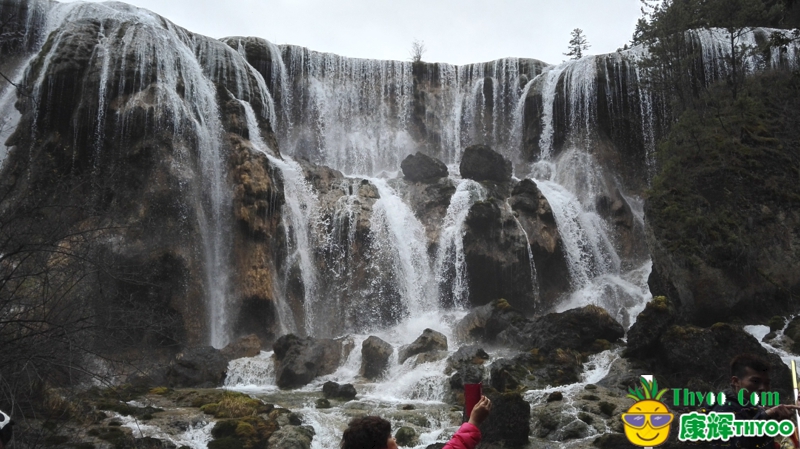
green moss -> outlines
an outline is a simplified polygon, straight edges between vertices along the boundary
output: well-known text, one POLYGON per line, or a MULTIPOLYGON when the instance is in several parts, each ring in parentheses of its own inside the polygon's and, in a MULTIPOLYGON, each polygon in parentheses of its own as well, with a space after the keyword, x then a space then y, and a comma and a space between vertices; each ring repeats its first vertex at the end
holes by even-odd
POLYGON ((168 394, 171 390, 169 388, 165 387, 155 387, 150 390, 149 393, 152 394, 160 395, 164 395, 168 394))
POLYGON ((506 299, 502 298, 498 299, 494 302, 494 307, 497 309, 504 310, 509 309, 512 307, 511 306, 506 299))
POLYGON ((769 320, 768 324, 771 332, 774 332, 783 329, 786 324, 786 319, 780 316, 774 316, 769 320))
POLYGON ((670 302, 666 296, 655 296, 648 304, 649 307, 653 307, 657 310, 664 312, 669 310, 671 306, 670 302))
POLYGON ((219 407, 217 403, 213 403, 209 404, 206 404, 200 407, 200 410, 207 414, 214 415, 217 413, 218 407, 219 407))
POLYGON ((616 408, 616 405, 612 403, 605 401, 601 401, 598 403, 600 411, 604 414, 608 416, 612 416, 613 415, 616 408))
POLYGON ((252 438, 256 436, 256 431, 254 427, 249 423, 245 421, 240 421, 236 427, 235 433, 239 438, 246 439, 252 438))

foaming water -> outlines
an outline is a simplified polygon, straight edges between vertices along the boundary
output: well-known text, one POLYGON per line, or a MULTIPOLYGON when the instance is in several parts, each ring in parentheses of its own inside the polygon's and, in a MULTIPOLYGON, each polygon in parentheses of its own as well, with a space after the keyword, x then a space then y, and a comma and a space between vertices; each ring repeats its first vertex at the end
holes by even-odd
POLYGON ((208 422, 201 420, 194 424, 191 424, 187 430, 177 433, 165 432, 162 427, 142 422, 130 416, 125 416, 114 413, 117 420, 121 422, 122 426, 131 429, 133 437, 137 439, 147 437, 168 441, 178 447, 186 446, 193 449, 205 449, 212 439, 211 432, 216 423, 214 421, 208 422))
POLYGON ((430 261, 427 254, 425 230, 410 208, 383 179, 377 178, 368 179, 377 187, 380 197, 374 204, 370 227, 373 238, 374 252, 390 259, 391 275, 398 278, 397 282, 405 310, 404 314, 416 317, 439 307, 431 299, 435 293, 430 261))
MULTIPOLYGON (((780 357, 786 366, 791 368, 791 361, 797 359, 796 355, 791 353, 780 347, 775 346, 769 342, 763 341, 764 337, 770 332, 769 326, 761 325, 748 325, 743 327, 743 329, 757 339, 762 346, 768 351, 777 355, 780 357)), ((775 338, 770 342, 781 342, 784 336, 784 332, 789 323, 792 321, 793 317, 790 317, 783 328, 777 331, 775 338)))

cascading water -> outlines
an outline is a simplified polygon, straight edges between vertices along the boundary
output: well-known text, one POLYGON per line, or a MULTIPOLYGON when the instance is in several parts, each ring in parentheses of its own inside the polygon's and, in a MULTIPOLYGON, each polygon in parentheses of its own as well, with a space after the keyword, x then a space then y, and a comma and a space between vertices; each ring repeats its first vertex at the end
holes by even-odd
POLYGON ((437 308, 430 299, 434 296, 434 287, 430 262, 427 255, 427 248, 424 228, 409 208, 382 179, 373 178, 371 180, 378 190, 381 198, 374 204, 371 227, 373 237, 374 252, 386 255, 391 258, 392 275, 398 278, 398 284, 405 308, 404 315, 417 316, 437 308))
POLYGON ((463 226, 470 209, 475 202, 484 200, 486 195, 485 190, 480 184, 472 180, 465 179, 459 181, 455 193, 451 199, 441 229, 435 261, 434 271, 439 291, 440 301, 460 307, 468 307, 468 287, 466 265, 463 244, 463 226))
POLYGON ((645 278, 649 273, 649 265, 643 261, 637 264, 635 269, 623 273, 621 259, 616 250, 610 223, 602 218, 596 210, 597 200, 612 197, 613 193, 608 186, 616 184, 591 156, 592 128, 596 115, 596 57, 586 57, 579 60, 566 62, 542 75, 542 120, 540 140, 540 158, 531 168, 532 177, 551 206, 559 231, 566 256, 571 279, 572 293, 555 308, 560 311, 593 303, 602 306, 628 328, 650 297, 645 278), (571 146, 556 153, 554 139, 556 118, 567 124, 569 132, 565 141, 571 146), (557 101, 563 101, 566 117, 556 117, 557 101), (644 282, 638 273, 644 271, 644 282))
POLYGON ((353 59, 287 45, 277 47, 265 42, 272 58, 270 87, 279 99, 277 132, 281 151, 294 157, 306 157, 315 162, 335 168, 349 174, 376 175, 383 171, 395 171, 406 154, 419 144, 448 164, 458 162, 463 147, 477 143, 489 144, 508 156, 516 159, 517 155, 509 138, 514 119, 511 112, 516 105, 528 80, 538 74, 545 65, 539 61, 508 58, 489 63, 457 66, 442 63, 417 65, 407 62, 353 59), (419 90, 436 85, 438 95, 419 97, 419 90), (419 102, 429 102, 425 114, 418 114, 419 102))
MULTIPOLYGON (((282 175, 285 203, 281 216, 288 246, 277 303, 282 331, 326 337, 357 330, 350 338, 357 349, 366 338, 366 329, 397 347, 409 343, 427 327, 448 335, 451 354, 459 342, 454 341, 451 327, 464 313, 468 300, 462 228, 472 205, 491 195, 477 181, 449 179, 457 184, 441 225, 433 264, 424 227, 384 177, 396 171, 405 155, 424 148, 448 164, 457 164, 466 145, 486 143, 520 165, 525 103, 531 95, 541 94, 540 152, 531 174, 553 211, 567 258, 572 288, 555 309, 598 303, 628 327, 649 297, 646 279, 651 269, 647 258, 623 258, 610 218, 603 215, 598 204, 612 197, 626 203, 641 226, 641 201, 622 192, 614 176, 594 157, 599 89, 621 89, 622 80, 608 77, 598 85, 600 63, 627 67, 624 56, 589 57, 548 68, 537 61, 512 58, 465 66, 351 59, 292 46, 265 45, 271 55, 269 80, 245 60, 251 38, 226 40, 231 47, 191 34, 152 14, 117 3, 55 5, 47 29, 53 31, 49 52, 39 55, 38 75, 28 74, 37 106, 41 103, 47 71, 72 25, 91 17, 101 26, 92 58, 101 69, 95 78, 87 77, 85 86, 96 81, 99 94, 91 140, 97 169, 105 163, 106 140, 123 145, 134 131, 128 111, 145 106, 159 130, 181 141, 175 155, 178 166, 193 173, 182 187, 199 208, 211 344, 219 348, 228 342, 231 326, 227 308, 231 193, 225 181, 227 174, 219 96, 231 94, 244 108, 250 141, 282 175), (306 176, 303 157, 347 174, 330 188, 342 192, 328 210, 306 176), (260 132, 259 122, 268 121, 275 130, 280 150, 290 157, 280 158, 260 132), (111 106, 111 91, 131 91, 124 104, 111 106), (348 327, 359 312, 366 316, 365 326, 348 327), (300 311, 293 308, 288 297, 299 292, 300 311), (369 309, 387 306, 389 319, 369 309), (356 287, 359 276, 370 281, 360 292, 356 287), (359 231, 370 235, 366 241, 357 241, 359 231), (133 74, 116 81, 115 72, 133 74), (457 306, 452 309, 440 308, 441 302, 457 306), (117 135, 104 135, 112 127, 117 135)), ((368 411, 389 417, 396 425, 413 421, 397 406, 411 404, 427 422, 419 426, 420 448, 447 434, 458 417, 445 402, 448 391, 443 359, 416 365, 413 358, 399 365, 395 353, 385 379, 369 383, 358 375, 361 359, 356 348, 339 370, 296 392, 276 392, 271 353, 231 363, 226 387, 257 391, 274 401, 296 406, 317 429, 314 448, 333 448, 349 415, 368 411), (360 399, 328 411, 316 409, 311 400, 326 379, 358 384, 360 399)), ((720 59, 725 55, 724 36, 714 31, 698 35, 708 76, 720 77, 720 59)), ((639 89, 641 132, 645 146, 655 142, 653 102, 639 89)), ((608 351, 591 360, 593 376, 566 388, 569 392, 604 375, 617 353, 608 351)), ((206 442, 208 429, 204 427, 182 441, 206 442)), ((0 93, 3 113, 11 100, 8 89, 0 93)), ((530 402, 541 401, 544 390, 527 393, 530 402)), ((778 64, 786 56, 776 55, 770 64, 778 64)), ((33 133, 41 115, 33 113, 33 133)))
POLYGON ((195 201, 201 238, 199 251, 204 260, 205 288, 210 343, 218 348, 226 345, 229 339, 228 298, 231 294, 229 279, 231 236, 231 192, 226 180, 226 154, 222 140, 223 130, 217 96, 217 83, 227 88, 234 97, 251 103, 262 118, 275 121, 274 105, 263 78, 236 51, 217 41, 190 33, 150 12, 120 3, 71 3, 52 5, 47 16, 47 29, 52 31, 47 52, 38 54, 36 71, 25 74, 25 84, 31 87, 34 108, 32 132, 35 139, 40 122, 52 119, 44 106, 51 100, 53 85, 46 80, 54 58, 74 33, 86 33, 93 23, 99 24, 89 65, 98 67, 98 75, 83 78, 83 89, 95 89, 97 93, 96 113, 88 136, 80 136, 81 127, 75 124, 73 148, 79 148, 82 141, 88 141, 92 149, 92 164, 95 175, 114 171, 116 158, 113 148, 123 147, 143 130, 131 129, 140 109, 150 107, 151 133, 167 132, 174 136, 176 164, 198 175, 198 182, 189 178, 181 185, 190 201, 195 201), (111 103, 121 92, 131 92, 120 102, 111 103))

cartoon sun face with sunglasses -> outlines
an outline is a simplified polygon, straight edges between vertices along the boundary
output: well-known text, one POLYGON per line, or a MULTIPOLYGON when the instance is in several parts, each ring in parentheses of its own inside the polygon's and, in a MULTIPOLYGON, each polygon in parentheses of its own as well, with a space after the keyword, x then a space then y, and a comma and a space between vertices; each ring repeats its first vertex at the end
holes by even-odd
POLYGON ((660 445, 666 442, 674 416, 660 399, 667 390, 658 391, 656 381, 650 376, 642 376, 641 383, 643 391, 637 386, 635 390, 630 388, 627 396, 637 401, 622 416, 626 436, 632 444, 644 447, 652 447, 660 445))

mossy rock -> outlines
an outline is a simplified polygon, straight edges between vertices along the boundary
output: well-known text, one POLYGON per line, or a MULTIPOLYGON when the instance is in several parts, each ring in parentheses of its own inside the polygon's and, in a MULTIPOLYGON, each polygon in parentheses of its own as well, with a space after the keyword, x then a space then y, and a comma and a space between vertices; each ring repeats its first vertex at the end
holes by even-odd
POLYGON ((410 427, 404 426, 399 428, 395 435, 395 439, 398 446, 416 446, 418 443, 418 436, 415 430, 410 427))
POLYGON ((273 406, 264 403, 259 400, 240 393, 232 392, 226 392, 217 403, 204 404, 200 408, 204 413, 211 414, 217 418, 224 419, 250 417, 255 416, 261 413, 268 413, 272 410, 273 406))
POLYGON ((316 400, 316 408, 321 409, 326 409, 331 408, 331 405, 329 400, 325 398, 320 398, 316 400))
POLYGON ((216 403, 209 403, 211 404, 206 404, 200 407, 200 410, 205 413, 208 414, 212 415, 216 415, 219 405, 216 403))
POLYGON ((605 401, 600 401, 598 404, 601 412, 609 417, 613 415, 615 410, 617 406, 615 404, 605 401))
POLYGON ((232 437, 236 435, 236 431, 238 424, 238 420, 228 419, 218 421, 212 429, 211 434, 214 439, 220 439, 228 437, 232 437))
POLYGON ((240 421, 236 427, 235 433, 239 438, 243 439, 247 439, 254 438, 257 434, 257 433, 253 425, 245 421, 240 421))
POLYGON ((167 387, 165 387, 161 386, 163 387, 158 387, 152 388, 149 392, 150 394, 161 395, 165 395, 170 393, 171 391, 172 390, 167 387))

